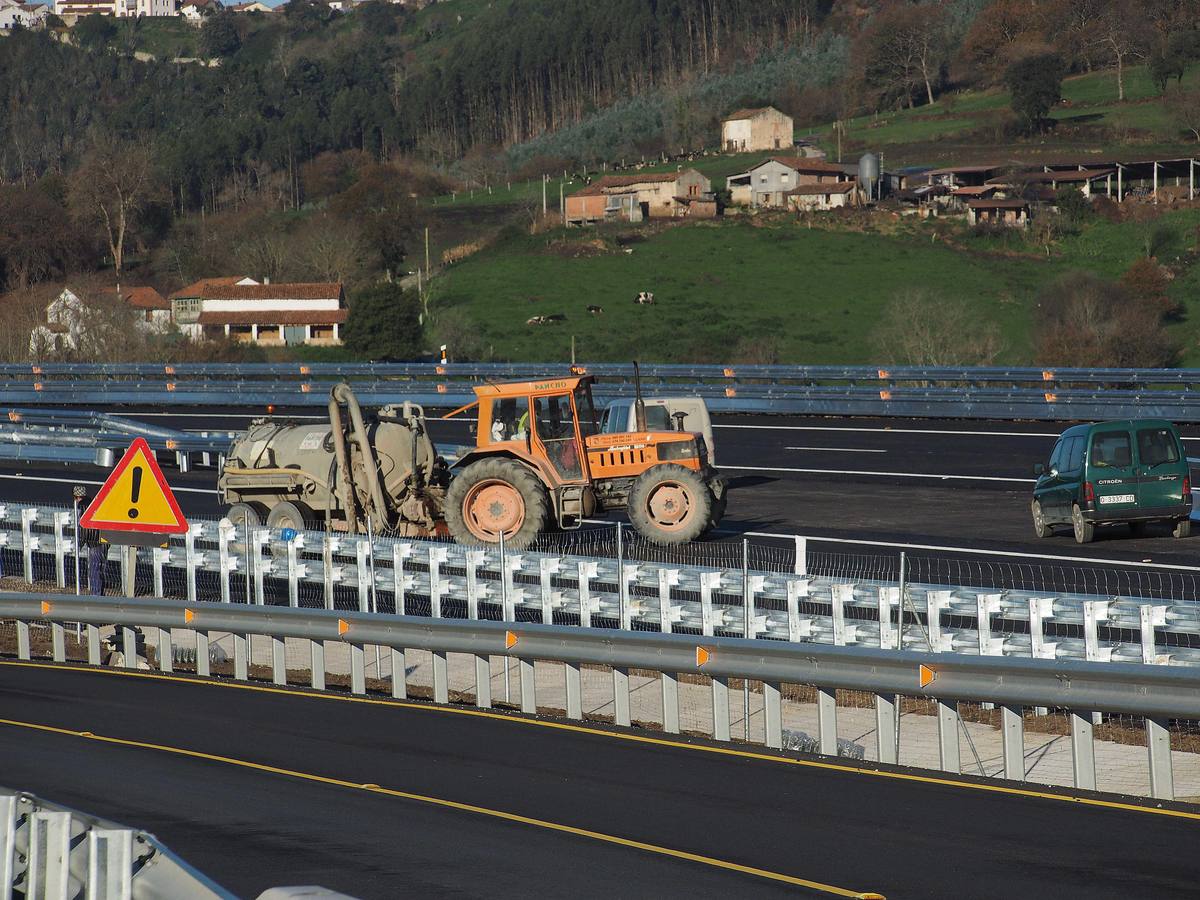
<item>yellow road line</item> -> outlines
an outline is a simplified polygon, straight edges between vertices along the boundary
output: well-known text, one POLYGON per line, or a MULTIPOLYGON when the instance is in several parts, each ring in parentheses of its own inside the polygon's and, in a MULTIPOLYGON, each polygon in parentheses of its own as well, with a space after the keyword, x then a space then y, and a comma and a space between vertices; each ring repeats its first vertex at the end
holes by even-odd
POLYGON ((1200 812, 1150 806, 1003 785, 960 780, 950 777, 881 770, 838 763, 798 758, 736 748, 697 744, 646 735, 597 728, 565 722, 538 719, 488 710, 438 705, 429 703, 349 695, 151 672, 31 661, 0 660, 0 666, 43 668, 148 679, 283 695, 293 697, 403 708, 431 713, 450 714, 493 719, 515 724, 574 732, 629 742, 859 775, 965 789, 997 794, 1049 800, 1099 808, 1113 809, 1199 821, 1200 812))
POLYGON ((807 879, 627 838, 509 812, 370 784, 362 784, 342 779, 278 767, 236 758, 177 747, 119 738, 41 724, 0 718, 2 725, 97 741, 103 743, 176 755, 287 777, 412 801, 498 819, 630 848, 801 887, 828 894, 861 900, 885 900, 879 893, 856 891, 807 879))

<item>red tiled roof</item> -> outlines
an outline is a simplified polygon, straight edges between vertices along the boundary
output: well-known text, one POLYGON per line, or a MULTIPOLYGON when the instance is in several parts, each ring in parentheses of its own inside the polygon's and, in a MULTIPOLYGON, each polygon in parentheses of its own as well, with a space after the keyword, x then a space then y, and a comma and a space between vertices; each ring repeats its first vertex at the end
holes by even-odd
POLYGON ((769 161, 773 161, 799 172, 822 173, 832 173, 845 176, 846 172, 843 167, 815 159, 800 157, 771 157, 769 161))
POLYGON ((967 202, 967 206, 972 209, 1026 209, 1029 205, 1027 201, 1018 199, 988 199, 986 200, 972 200, 967 202))
POLYGON ((169 299, 184 298, 192 298, 204 296, 206 291, 212 286, 225 285, 233 285, 243 280, 248 276, 222 276, 213 278, 202 279, 169 295, 169 299))
POLYGON ((994 191, 998 189, 996 185, 990 185, 972 186, 967 186, 956 188, 950 191, 950 194, 954 196, 980 196, 994 191))
POLYGON ((922 174, 932 176, 961 173, 975 174, 993 171, 1002 167, 998 165, 971 165, 969 166, 954 166, 932 169, 922 174))
POLYGON ((342 299, 342 285, 338 283, 274 283, 259 285, 212 285, 199 296, 205 299, 240 300, 293 300, 342 299))
POLYGON ((128 289, 122 292, 122 299, 131 306, 138 309, 163 310, 170 310, 170 303, 155 288, 147 286, 141 286, 128 289))
POLYGON ((855 187, 855 182, 844 181, 829 183, 800 185, 786 192, 790 195, 809 195, 842 194, 851 192, 855 187))
POLYGON ((202 325, 257 325, 261 326, 296 325, 326 325, 346 322, 349 310, 340 309, 336 310, 311 310, 244 312, 201 312, 197 322, 202 325))

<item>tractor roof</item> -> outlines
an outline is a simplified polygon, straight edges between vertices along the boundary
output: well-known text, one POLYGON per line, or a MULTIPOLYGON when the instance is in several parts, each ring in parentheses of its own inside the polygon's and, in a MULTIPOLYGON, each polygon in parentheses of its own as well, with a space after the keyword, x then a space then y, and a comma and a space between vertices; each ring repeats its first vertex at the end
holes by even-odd
POLYGON ((478 384, 473 386, 477 398, 510 397, 520 397, 535 394, 560 394, 573 391, 582 384, 590 384, 595 380, 593 375, 570 375, 561 377, 550 377, 539 380, 516 382, 478 384))

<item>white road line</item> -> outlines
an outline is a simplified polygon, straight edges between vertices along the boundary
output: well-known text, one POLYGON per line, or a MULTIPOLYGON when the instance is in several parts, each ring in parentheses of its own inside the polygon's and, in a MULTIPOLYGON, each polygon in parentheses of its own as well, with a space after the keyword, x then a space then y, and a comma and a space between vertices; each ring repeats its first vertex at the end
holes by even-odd
POLYGON ((834 470, 811 468, 734 466, 722 464, 719 469, 764 472, 781 472, 811 474, 830 474, 881 477, 920 478, 940 480, 961 480, 1032 484, 1036 483, 1036 479, 966 475, 872 471, 834 470))
POLYGON ((1001 436, 1018 437, 1058 438, 1061 432, 1044 433, 922 429, 879 427, 811 426, 768 425, 746 424, 721 424, 713 423, 713 428, 765 430, 877 433, 947 435, 967 435, 991 437, 1001 436))
MULTIPOLYGON (((9 474, 0 474, 0 478, 13 480, 45 482, 68 484, 102 485, 104 481, 84 479, 64 479, 36 476, 9 474)), ((171 485, 171 491, 176 492, 182 492, 212 494, 218 494, 217 489, 203 489, 171 485)))
MULTIPOLYGON (((865 546, 876 546, 903 549, 912 549, 959 553, 966 555, 977 555, 1000 556, 1048 560, 1060 562, 1078 562, 1094 564, 1200 572, 1200 567, 1139 561, 1071 556, 957 547, 897 542, 812 536, 804 536, 811 542, 849 544, 865 546)), ((793 540, 797 535, 763 532, 744 532, 745 536, 793 540)))
POLYGON ((783 449, 794 451, 842 452, 851 453, 885 453, 889 451, 881 449, 848 448, 832 447, 810 447, 788 446, 783 449))

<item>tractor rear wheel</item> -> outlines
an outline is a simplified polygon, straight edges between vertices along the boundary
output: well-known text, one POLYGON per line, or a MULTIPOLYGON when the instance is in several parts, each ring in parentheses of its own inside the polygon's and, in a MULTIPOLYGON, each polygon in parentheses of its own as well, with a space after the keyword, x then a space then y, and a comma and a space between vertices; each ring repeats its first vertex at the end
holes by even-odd
POLYGON ((526 466, 509 458, 489 458, 471 463, 453 478, 446 495, 445 520, 451 534, 457 542, 465 544, 497 543, 503 533, 506 547, 518 550, 527 547, 545 527, 550 517, 550 504, 547 490, 539 478, 526 466))
POLYGON ((643 537, 660 544, 679 544, 695 540, 713 525, 713 495, 699 474, 676 464, 660 464, 644 472, 635 480, 628 499, 628 514, 631 522, 643 537))

